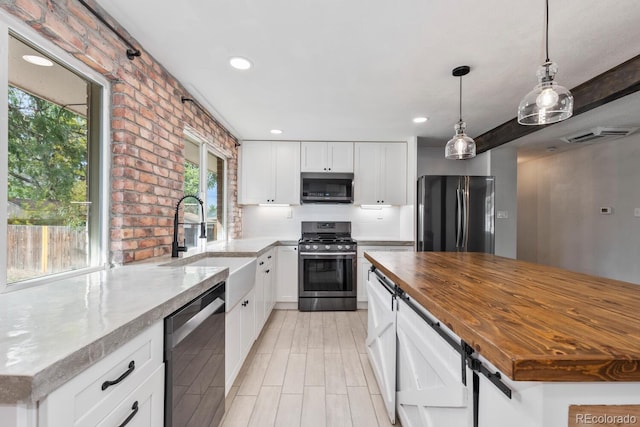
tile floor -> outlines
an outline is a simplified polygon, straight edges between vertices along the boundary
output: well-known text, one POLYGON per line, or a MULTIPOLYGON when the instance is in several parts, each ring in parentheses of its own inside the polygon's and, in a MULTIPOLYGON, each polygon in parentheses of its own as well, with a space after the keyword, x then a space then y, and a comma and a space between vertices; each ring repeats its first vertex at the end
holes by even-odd
POLYGON ((358 427, 391 426, 375 379, 368 360, 365 343, 367 311, 347 312, 303 312, 275 309, 253 347, 227 398, 226 415, 221 425, 226 427, 237 426, 282 427, 295 426, 358 427))

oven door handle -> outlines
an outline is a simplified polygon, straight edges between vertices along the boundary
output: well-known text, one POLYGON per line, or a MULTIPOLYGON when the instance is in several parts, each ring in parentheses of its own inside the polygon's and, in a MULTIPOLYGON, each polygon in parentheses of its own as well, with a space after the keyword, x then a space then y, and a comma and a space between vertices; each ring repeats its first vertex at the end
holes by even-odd
POLYGON ((332 253, 312 252, 300 252, 299 255, 302 256, 352 256, 356 255, 356 252, 340 252, 332 253))

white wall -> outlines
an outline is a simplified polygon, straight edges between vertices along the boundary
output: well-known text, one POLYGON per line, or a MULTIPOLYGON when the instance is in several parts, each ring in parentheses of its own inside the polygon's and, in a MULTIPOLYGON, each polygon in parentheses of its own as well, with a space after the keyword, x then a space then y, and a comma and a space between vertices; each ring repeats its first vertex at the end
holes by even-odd
POLYGON ((444 148, 434 147, 424 147, 418 144, 417 161, 417 177, 424 175, 472 175, 485 176, 489 175, 489 169, 490 165, 489 161, 490 155, 488 153, 483 153, 472 159, 466 160, 449 160, 444 158, 444 148))
POLYGON ((634 217, 634 208, 640 208, 640 133, 621 139, 589 145, 567 152, 519 164, 518 173, 518 258, 521 259, 640 284, 640 218, 634 217), (600 215, 600 207, 613 207, 613 215, 600 215))

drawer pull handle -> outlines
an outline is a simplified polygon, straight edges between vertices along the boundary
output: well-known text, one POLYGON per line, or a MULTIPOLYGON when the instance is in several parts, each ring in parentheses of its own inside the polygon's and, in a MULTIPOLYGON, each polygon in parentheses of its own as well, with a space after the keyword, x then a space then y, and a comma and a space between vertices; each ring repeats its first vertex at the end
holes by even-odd
POLYGON ((128 367, 127 371, 126 371, 119 377, 116 380, 112 381, 107 381, 103 382, 102 387, 101 387, 103 391, 107 389, 109 387, 117 384, 124 380, 124 379, 134 371, 135 367, 135 363, 133 360, 129 363, 128 367))
POLYGON ((134 417, 137 413, 139 409, 138 405, 138 401, 135 401, 133 405, 132 406, 132 411, 129 415, 119 427, 125 427, 134 417))

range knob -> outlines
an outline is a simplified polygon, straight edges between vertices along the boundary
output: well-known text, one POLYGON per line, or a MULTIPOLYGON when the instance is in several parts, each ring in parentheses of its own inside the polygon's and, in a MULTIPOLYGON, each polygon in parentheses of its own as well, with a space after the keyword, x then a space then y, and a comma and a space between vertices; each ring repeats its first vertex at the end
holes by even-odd
POLYGON ((305 249, 309 250, 310 249, 310 245, 305 245, 305 249))
POLYGON ((345 245, 345 249, 349 250, 351 248, 350 245, 345 245))
POLYGON ((325 249, 328 250, 332 249, 331 248, 331 246, 329 245, 325 245, 325 249))
POLYGON ((342 250, 343 248, 343 246, 342 245, 338 245, 337 248, 338 250, 342 250))
POLYGON ((313 245, 313 249, 316 250, 318 249, 318 246, 317 245, 313 245))

